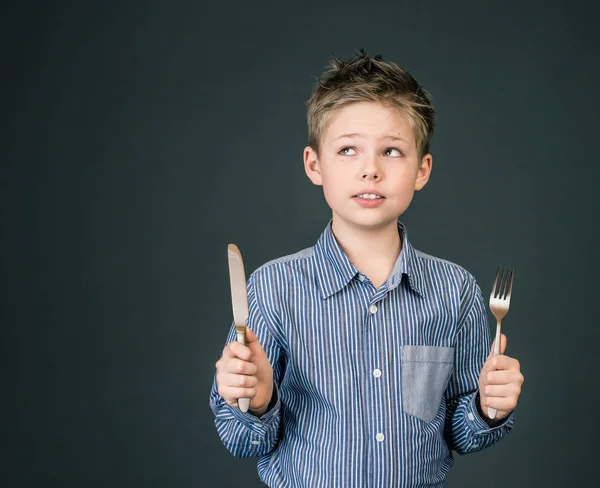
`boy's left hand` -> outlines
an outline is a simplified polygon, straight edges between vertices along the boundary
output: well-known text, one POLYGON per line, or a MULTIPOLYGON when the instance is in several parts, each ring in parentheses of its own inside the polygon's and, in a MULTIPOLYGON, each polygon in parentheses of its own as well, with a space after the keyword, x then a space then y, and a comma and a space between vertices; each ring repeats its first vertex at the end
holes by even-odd
POLYGON ((506 336, 501 333, 500 351, 500 355, 493 356, 494 345, 492 343, 492 349, 481 371, 479 378, 480 409, 485 421, 491 421, 487 415, 488 406, 497 409, 497 414, 494 420, 498 421, 508 416, 516 406, 520 395, 524 378, 520 370, 519 360, 503 355, 506 348, 506 336))

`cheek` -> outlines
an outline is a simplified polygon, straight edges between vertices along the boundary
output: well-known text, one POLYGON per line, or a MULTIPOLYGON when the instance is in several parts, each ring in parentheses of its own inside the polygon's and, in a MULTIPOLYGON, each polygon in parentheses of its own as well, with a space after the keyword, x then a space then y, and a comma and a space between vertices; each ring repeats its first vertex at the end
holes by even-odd
POLYGON ((326 200, 330 205, 337 201, 338 202, 346 196, 347 196, 348 190, 347 191, 348 186, 343 182, 341 178, 337 177, 334 175, 329 174, 323 176, 323 193, 326 200))
POLYGON ((394 194, 394 200, 399 207, 405 210, 411 203, 414 197, 415 193, 413 184, 404 184, 401 188, 397 188, 394 194))
POLYGON ((327 202, 331 203, 337 199, 339 199, 339 193, 340 193, 336 188, 336 186, 329 183, 328 185, 327 183, 323 185, 323 190, 324 196, 327 202))

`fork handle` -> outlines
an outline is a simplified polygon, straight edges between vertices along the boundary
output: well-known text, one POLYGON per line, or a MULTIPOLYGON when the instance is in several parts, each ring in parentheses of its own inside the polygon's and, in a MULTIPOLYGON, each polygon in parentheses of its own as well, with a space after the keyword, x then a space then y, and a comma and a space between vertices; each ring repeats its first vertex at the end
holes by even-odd
MULTIPOLYGON (((493 356, 498 356, 500 353, 501 331, 501 321, 499 320, 497 321, 496 336, 494 344, 493 356)), ((488 417, 491 419, 495 419, 497 414, 497 409, 488 406, 488 417)))

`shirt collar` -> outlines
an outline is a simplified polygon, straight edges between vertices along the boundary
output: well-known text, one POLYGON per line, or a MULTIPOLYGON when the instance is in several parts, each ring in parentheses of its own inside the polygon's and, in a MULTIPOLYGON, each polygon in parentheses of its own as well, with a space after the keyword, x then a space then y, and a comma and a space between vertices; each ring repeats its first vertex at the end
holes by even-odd
MULTIPOLYGON (((327 298, 338 292, 360 273, 350 261, 339 245, 333 233, 331 220, 321 235, 314 248, 317 265, 317 278, 323 299, 327 298)), ((406 275, 410 288, 423 297, 422 274, 422 265, 416 251, 408 240, 406 228, 402 223, 398 221, 398 229, 403 243, 401 252, 387 281, 388 291, 394 289, 402 282, 402 278, 406 275)))

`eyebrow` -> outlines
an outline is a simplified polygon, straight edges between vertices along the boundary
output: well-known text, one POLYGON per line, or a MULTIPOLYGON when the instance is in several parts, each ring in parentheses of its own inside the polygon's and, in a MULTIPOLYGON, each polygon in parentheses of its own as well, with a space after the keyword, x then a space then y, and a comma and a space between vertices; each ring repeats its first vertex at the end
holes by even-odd
MULTIPOLYGON (((346 133, 348 134, 343 134, 337 137, 337 138, 333 140, 336 141, 343 138, 353 138, 357 137, 362 138, 366 137, 363 134, 359 133, 346 133)), ((408 142, 407 140, 399 136, 395 135, 388 135, 381 138, 383 139, 400 140, 398 141, 408 142)))

